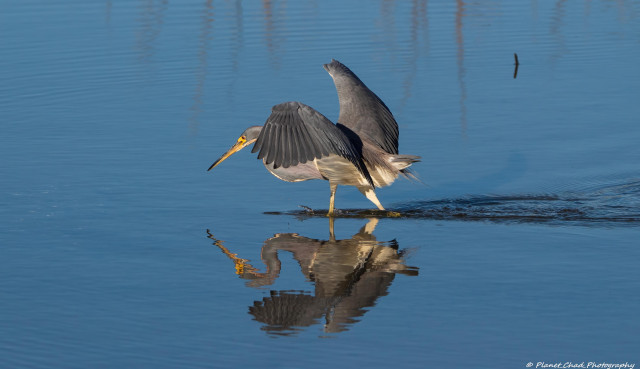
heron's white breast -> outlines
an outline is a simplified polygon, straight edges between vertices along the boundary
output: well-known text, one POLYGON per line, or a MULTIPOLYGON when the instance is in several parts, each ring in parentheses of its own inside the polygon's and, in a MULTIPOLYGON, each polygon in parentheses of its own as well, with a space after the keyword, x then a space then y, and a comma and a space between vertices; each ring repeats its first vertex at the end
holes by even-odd
POLYGON ((316 166, 313 162, 306 162, 306 163, 288 167, 289 168, 279 167, 274 169, 273 164, 266 164, 263 159, 263 163, 268 171, 279 179, 289 182, 295 182, 316 179, 323 179, 323 177, 316 166))

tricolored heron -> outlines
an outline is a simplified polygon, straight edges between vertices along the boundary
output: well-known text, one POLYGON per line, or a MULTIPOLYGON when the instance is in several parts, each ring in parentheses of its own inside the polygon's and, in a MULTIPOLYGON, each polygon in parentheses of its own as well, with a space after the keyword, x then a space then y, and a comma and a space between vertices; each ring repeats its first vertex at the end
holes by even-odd
POLYGON ((255 142, 251 153, 258 152, 258 159, 262 159, 266 169, 282 181, 295 182, 316 179, 324 179, 329 181, 331 192, 328 216, 334 215, 335 193, 338 185, 353 185, 381 210, 385 210, 375 195, 374 188, 391 185, 400 174, 409 178, 414 177, 407 168, 413 163, 419 161, 420 156, 398 155, 398 125, 389 109, 351 70, 333 58, 330 64, 324 64, 324 68, 332 77, 338 93, 340 108, 338 123, 334 124, 324 116, 312 108, 299 102, 286 102, 274 106, 270 115, 263 126, 253 126, 246 129, 231 148, 210 166, 211 170, 234 153, 255 142))

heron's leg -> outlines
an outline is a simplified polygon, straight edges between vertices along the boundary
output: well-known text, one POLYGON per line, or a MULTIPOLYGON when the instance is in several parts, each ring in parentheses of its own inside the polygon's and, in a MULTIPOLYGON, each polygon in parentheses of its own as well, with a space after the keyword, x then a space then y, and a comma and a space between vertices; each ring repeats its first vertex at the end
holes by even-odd
POLYGON ((333 216, 334 214, 334 209, 335 193, 337 188, 337 184, 334 184, 330 182, 330 187, 331 191, 330 202, 329 211, 327 215, 329 216, 333 216))
POLYGON ((377 198, 377 197, 373 189, 368 187, 358 187, 359 191, 365 195, 370 201, 376 205, 379 210, 385 210, 377 198))

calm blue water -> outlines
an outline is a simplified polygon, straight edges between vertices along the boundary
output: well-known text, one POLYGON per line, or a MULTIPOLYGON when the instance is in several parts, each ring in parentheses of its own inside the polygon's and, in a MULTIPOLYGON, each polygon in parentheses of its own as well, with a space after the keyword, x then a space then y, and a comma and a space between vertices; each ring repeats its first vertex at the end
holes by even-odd
POLYGON ((640 258, 640 68, 640 2, 636 1, 353 1, 146 1, 0 2, 0 366, 10 368, 268 368, 381 367, 524 368, 527 362, 596 362, 640 364, 640 280, 637 269, 640 258), (301 204, 322 213, 328 206, 329 189, 326 182, 285 183, 270 175, 248 150, 238 153, 211 172, 205 171, 249 125, 263 124, 273 105, 290 99, 304 102, 336 121, 339 102, 331 79, 321 66, 333 57, 346 64, 385 101, 400 123, 400 153, 423 156, 414 167, 423 184, 401 180, 377 193, 383 205, 402 214, 401 218, 377 218, 368 200, 353 188, 339 187, 335 206, 346 210, 331 227, 328 219, 298 208, 301 204), (514 52, 521 62, 514 79, 514 52))

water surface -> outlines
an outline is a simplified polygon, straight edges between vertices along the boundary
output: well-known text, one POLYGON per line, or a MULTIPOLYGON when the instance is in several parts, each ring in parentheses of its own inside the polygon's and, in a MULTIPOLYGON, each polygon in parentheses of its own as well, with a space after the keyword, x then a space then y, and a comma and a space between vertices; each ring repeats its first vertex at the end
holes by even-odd
POLYGON ((90 368, 331 367, 523 367, 528 362, 640 362, 637 261, 640 256, 640 156, 637 95, 640 85, 640 5, 637 1, 469 2, 219 1, 183 2, 146 0, 129 2, 4 2, 0 14, 0 158, 0 354, 4 366, 20 368, 90 368), (423 157, 414 167, 422 183, 401 180, 377 193, 381 203, 400 217, 370 211, 371 204, 354 188, 339 187, 335 206, 344 211, 332 222, 321 214, 328 206, 329 189, 326 182, 285 183, 270 175, 248 150, 238 153, 211 172, 205 170, 248 126, 263 123, 274 104, 292 100, 304 102, 336 121, 339 103, 331 79, 321 67, 333 57, 348 65, 389 107, 400 124, 400 152, 423 157), (514 52, 520 61, 515 77, 514 52))

